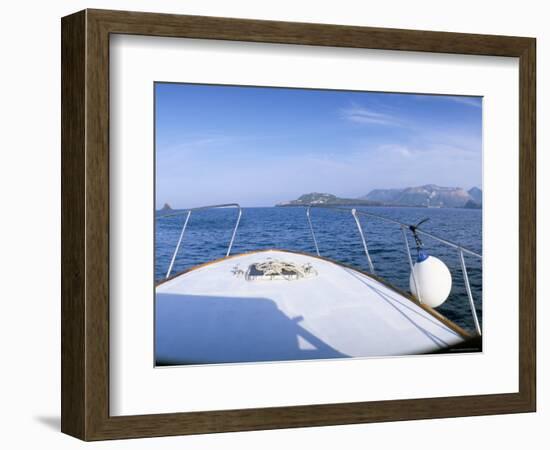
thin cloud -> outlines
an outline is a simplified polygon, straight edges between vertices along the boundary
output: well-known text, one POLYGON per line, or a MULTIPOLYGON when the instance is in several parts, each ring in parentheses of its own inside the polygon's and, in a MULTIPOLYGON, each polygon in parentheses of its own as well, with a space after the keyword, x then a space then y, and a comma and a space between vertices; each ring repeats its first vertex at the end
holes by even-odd
POLYGON ((174 158, 177 160, 189 156, 196 156, 197 152, 203 155, 214 152, 225 152, 228 147, 234 146, 240 144, 244 144, 265 139, 265 137, 254 135, 244 135, 213 133, 206 133, 198 135, 178 136, 176 142, 176 137, 163 141, 157 140, 156 151, 158 155, 162 154, 164 158, 174 158))
POLYGON ((423 95, 418 94, 412 95, 411 93, 411 98, 420 101, 446 101, 458 104, 469 106, 480 109, 482 106, 482 97, 477 96, 453 95, 436 94, 428 95, 429 94, 423 95))
POLYGON ((371 124, 393 126, 401 126, 402 124, 400 120, 396 116, 383 112, 377 111, 357 105, 353 105, 350 107, 342 110, 341 113, 343 118, 352 122, 363 124, 371 124))
POLYGON ((481 108, 482 104, 481 99, 480 97, 475 97, 455 96, 446 96, 445 99, 461 104, 470 106, 478 108, 481 108))

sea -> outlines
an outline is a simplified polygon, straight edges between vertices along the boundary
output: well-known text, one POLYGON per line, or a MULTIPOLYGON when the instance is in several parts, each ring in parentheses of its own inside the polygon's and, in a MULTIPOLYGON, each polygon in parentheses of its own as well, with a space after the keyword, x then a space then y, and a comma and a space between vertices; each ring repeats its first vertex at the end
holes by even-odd
MULTIPOLYGON (((251 207, 244 208, 231 253, 235 254, 263 249, 285 249, 315 254, 315 248, 304 207, 251 207)), ((482 210, 474 209, 443 208, 387 207, 357 207, 357 209, 394 219, 407 224, 415 224, 425 219, 430 219, 421 225, 421 229, 482 254, 482 210)), ((212 260, 225 257, 237 217, 236 208, 225 208, 194 211, 191 216, 173 268, 172 274, 212 260)), ((311 218, 321 256, 347 264, 368 272, 369 266, 355 221, 350 212, 323 208, 311 208, 311 218)), ((361 222, 376 275, 402 290, 409 291, 409 280, 410 268, 400 226, 375 218, 361 216, 361 222)), ((428 237, 421 237, 424 250, 443 261, 452 273, 453 284, 450 296, 437 310, 446 317, 469 331, 475 330, 457 250, 440 243, 428 237)), ((167 213, 157 212, 155 223, 155 280, 160 281, 165 277, 185 219, 185 214, 172 216, 178 210, 167 213)), ((482 324, 482 265, 480 259, 464 254, 471 288, 479 320, 482 324)), ((413 233, 407 232, 413 258, 416 253, 413 233)))

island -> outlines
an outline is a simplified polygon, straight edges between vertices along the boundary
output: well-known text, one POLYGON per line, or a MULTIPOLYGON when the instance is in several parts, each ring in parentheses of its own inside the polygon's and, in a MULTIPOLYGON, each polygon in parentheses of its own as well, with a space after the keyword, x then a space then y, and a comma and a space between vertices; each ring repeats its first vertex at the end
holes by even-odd
POLYGON ((295 200, 285 201, 280 202, 275 205, 280 207, 291 206, 319 205, 334 206, 406 206, 413 207, 482 209, 482 193, 481 189, 474 187, 467 191, 459 187, 445 187, 432 184, 396 189, 375 189, 363 196, 356 198, 342 198, 332 194, 314 192, 302 195, 295 200))
POLYGON ((312 193, 301 195, 297 200, 279 202, 275 206, 281 207, 292 206, 316 205, 361 206, 382 206, 380 202, 356 198, 340 198, 332 194, 324 193, 317 193, 312 193))
POLYGON ((164 203, 163 207, 161 209, 157 210, 156 211, 157 214, 162 215, 168 214, 175 210, 167 203, 164 203))

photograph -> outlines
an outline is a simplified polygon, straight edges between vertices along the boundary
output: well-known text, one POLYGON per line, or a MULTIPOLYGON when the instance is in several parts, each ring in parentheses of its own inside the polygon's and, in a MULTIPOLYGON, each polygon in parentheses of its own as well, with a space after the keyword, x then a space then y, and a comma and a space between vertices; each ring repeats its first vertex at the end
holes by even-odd
POLYGON ((274 362, 482 352, 482 240, 483 174, 482 97, 472 96, 276 87, 154 82, 155 232, 154 365, 159 367, 214 364, 274 362))

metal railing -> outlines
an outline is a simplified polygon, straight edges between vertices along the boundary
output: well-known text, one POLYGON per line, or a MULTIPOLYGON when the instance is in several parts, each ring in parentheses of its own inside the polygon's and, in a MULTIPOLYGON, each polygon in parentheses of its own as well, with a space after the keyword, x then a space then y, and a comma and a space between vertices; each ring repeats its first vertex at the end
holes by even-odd
POLYGON ((475 327, 477 334, 481 336, 482 333, 477 314, 464 258, 465 253, 482 260, 482 255, 453 242, 430 233, 412 225, 367 211, 326 205, 302 205, 306 207, 306 213, 310 230, 317 255, 320 256, 317 238, 314 231, 310 213, 311 208, 317 208, 350 213, 353 217, 357 226, 371 274, 375 273, 374 265, 369 252, 367 241, 360 218, 362 216, 373 218, 395 224, 400 227, 403 237, 411 273, 416 292, 416 296, 419 302, 422 303, 420 288, 413 269, 414 265, 407 236, 407 230, 426 236, 447 246, 457 250, 470 308, 475 327))
POLYGON ((230 254, 236 235, 242 214, 242 209, 240 205, 236 203, 230 203, 228 204, 222 204, 205 206, 183 210, 173 213, 160 216, 157 218, 166 218, 175 216, 186 215, 178 241, 167 272, 165 278, 169 278, 171 272, 174 264, 182 241, 192 212, 209 209, 228 208, 233 207, 238 209, 237 221, 234 227, 226 254, 226 258, 230 254))
MULTIPOLYGON (((482 255, 453 242, 430 233, 412 225, 367 211, 326 205, 296 205, 306 208, 306 215, 317 256, 321 256, 311 217, 311 209, 316 208, 342 212, 351 214, 355 221, 371 273, 375 274, 374 264, 370 255, 366 236, 360 218, 361 216, 373 218, 394 224, 400 227, 402 234, 418 302, 422 302, 420 287, 413 269, 414 265, 406 230, 426 236, 447 246, 457 250, 465 286, 476 331, 478 335, 482 334, 477 314, 464 258, 464 253, 482 260, 482 255)), ((242 207, 236 203, 223 204, 206 206, 182 210, 175 213, 163 215, 157 218, 165 218, 175 216, 186 215, 183 226, 165 278, 169 278, 177 256, 190 218, 192 213, 202 210, 233 207, 238 209, 237 218, 226 253, 226 257, 230 255, 242 214, 242 207)))

